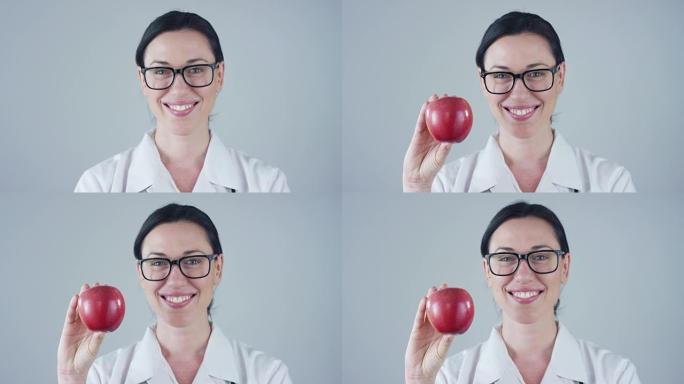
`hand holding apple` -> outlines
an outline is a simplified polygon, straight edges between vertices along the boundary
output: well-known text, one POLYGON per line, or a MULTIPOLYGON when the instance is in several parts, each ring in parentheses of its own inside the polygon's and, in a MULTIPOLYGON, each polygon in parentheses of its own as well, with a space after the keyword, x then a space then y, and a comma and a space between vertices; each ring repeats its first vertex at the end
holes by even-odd
POLYGON ((445 288, 435 292, 428 297, 427 310, 427 315, 430 322, 437 331, 443 334, 462 334, 466 332, 472 323, 474 316, 474 306, 472 298, 466 290, 459 288, 445 288))
MULTIPOLYGON (((96 357, 100 346, 106 333, 104 332, 95 332, 89 329, 82 320, 80 315, 78 306, 81 295, 91 288, 85 283, 81 288, 80 293, 72 296, 68 308, 58 348, 57 363, 58 383, 62 384, 71 383, 85 383, 88 372, 96 357)), ((96 283, 94 288, 100 285, 96 283)))
MULTIPOLYGON (((412 139, 405 155, 403 167, 403 188, 404 192, 429 192, 435 177, 444 164, 451 148, 452 144, 448 142, 443 142, 437 141, 429 131, 426 122, 426 111, 431 104, 442 99, 435 95, 433 95, 423 104, 419 114, 412 139)), ((449 98, 445 94, 443 98, 449 98)))
POLYGON ((438 371, 443 364, 446 358, 448 350, 456 335, 448 334, 442 334, 436 331, 427 320, 427 306, 428 298, 438 291, 446 288, 446 283, 438 288, 434 287, 429 289, 426 296, 421 299, 417 311, 405 355, 405 380, 406 384, 434 384, 438 371))
POLYGON ((472 127, 473 119, 472 111, 468 102, 464 99, 457 97, 444 97, 428 103, 426 111, 426 121, 427 127, 432 136, 438 141, 445 142, 453 142, 460 143, 467 137, 472 127))

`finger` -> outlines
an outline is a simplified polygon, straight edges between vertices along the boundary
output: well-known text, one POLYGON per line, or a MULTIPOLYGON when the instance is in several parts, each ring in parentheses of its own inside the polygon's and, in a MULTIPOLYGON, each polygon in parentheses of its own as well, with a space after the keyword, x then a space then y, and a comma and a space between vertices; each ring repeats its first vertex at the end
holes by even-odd
POLYGON ((443 361, 446 357, 449 349, 455 337, 455 335, 449 334, 450 335, 446 335, 442 336, 437 346, 437 351, 438 358, 443 361))
POLYGON ((90 288, 90 286, 86 283, 85 283, 81 286, 79 294, 80 293, 82 293, 86 290, 90 288))
POLYGON ((413 330, 416 331, 422 327, 424 325, 425 321, 426 309, 426 304, 427 300, 424 296, 420 301, 419 304, 414 321, 413 330))
POLYGON ((438 170, 442 168, 448 156, 450 149, 452 145, 451 143, 440 143, 433 151, 432 162, 433 167, 438 170))
POLYGON ((448 287, 447 283, 443 283, 439 286, 438 290, 440 290, 444 289, 448 287))
POLYGON ((439 96, 437 94, 433 94, 428 100, 428 102, 431 102, 439 99, 439 96))
POLYGON ((87 346, 88 344, 88 350, 93 356, 97 355, 98 352, 103 340, 106 333, 104 332, 94 332, 92 336, 89 340, 87 346))
POLYGON ((425 121, 425 111, 427 107, 428 102, 427 101, 422 104, 416 124, 416 126, 414 132, 414 137, 415 137, 421 134, 422 132, 427 131, 427 127, 425 121))
POLYGON ((435 286, 432 286, 427 292, 426 296, 429 297, 431 295, 437 290, 435 286))
POLYGON ((65 319, 65 326, 66 326, 73 323, 77 321, 78 317, 78 313, 76 309, 78 300, 78 296, 76 293, 71 299, 69 303, 69 305, 65 319))

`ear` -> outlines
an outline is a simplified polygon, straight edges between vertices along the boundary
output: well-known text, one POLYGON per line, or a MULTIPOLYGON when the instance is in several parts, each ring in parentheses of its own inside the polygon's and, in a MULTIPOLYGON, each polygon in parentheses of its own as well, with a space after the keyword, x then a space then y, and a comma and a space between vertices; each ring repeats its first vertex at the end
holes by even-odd
POLYGON ((483 273, 487 286, 491 288, 491 282, 492 276, 491 271, 490 271, 486 260, 483 256, 482 261, 483 273))
POLYGON ((566 63, 564 62, 560 64, 560 68, 556 74, 557 78, 556 80, 558 84, 559 88, 558 93, 562 92, 562 91, 564 87, 564 82, 566 74, 566 63))
POLYGON ((561 267, 561 283, 566 284, 568 280, 569 276, 569 271, 572 257, 570 253, 567 253, 561 260, 560 269, 561 267))
POLYGON ((138 277, 138 281, 141 287, 145 280, 143 276, 142 275, 141 267, 139 263, 136 263, 136 268, 138 277))
POLYGON ((225 75, 225 62, 221 62, 217 65, 219 66, 216 68, 216 80, 218 84, 217 91, 217 93, 221 91, 223 87, 225 75))
POLYGON ((476 67, 476 70, 479 84, 480 84, 481 91, 483 94, 484 95, 488 94, 484 84, 484 79, 481 77, 482 71, 479 67, 476 67))
POLYGON ((147 87, 144 80, 144 76, 142 72, 142 68, 136 66, 136 72, 139 82, 139 84, 144 95, 147 90, 147 87))
POLYGON ((214 267, 213 279, 214 281, 213 284, 215 288, 220 282, 222 278, 223 264, 223 254, 219 254, 214 261, 214 267))

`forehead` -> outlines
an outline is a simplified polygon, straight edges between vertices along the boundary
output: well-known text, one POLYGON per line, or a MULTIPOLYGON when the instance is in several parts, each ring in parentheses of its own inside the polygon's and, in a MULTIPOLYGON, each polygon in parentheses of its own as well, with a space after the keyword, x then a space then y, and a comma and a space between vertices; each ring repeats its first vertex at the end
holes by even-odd
POLYGON ((142 246, 142 252, 143 256, 153 252, 158 253, 163 253, 169 256, 181 256, 183 252, 191 250, 199 250, 211 253, 212 249, 204 229, 198 225, 187 221, 182 221, 178 222, 160 224, 149 232, 143 241, 142 246))
POLYGON ((494 251, 498 248, 510 248, 519 252, 525 252, 536 246, 547 246, 556 249, 560 247, 554 231, 550 224, 543 220, 535 217, 528 217, 509 220, 500 225, 492 235, 489 247, 490 252, 494 251))
POLYGON ((212 63, 215 59, 210 47, 209 40, 202 33, 192 30, 184 30, 164 32, 153 39, 146 48, 144 56, 144 61, 145 65, 149 65, 152 61, 160 61, 167 62, 174 66, 184 65, 187 61, 200 58, 212 63))
POLYGON ((549 44, 546 39, 537 34, 529 33, 520 34, 501 37, 492 44, 487 50, 485 54, 484 61, 485 70, 489 70, 496 66, 503 66, 517 72, 527 69, 529 65, 542 63, 546 66, 550 67, 556 64, 549 44))

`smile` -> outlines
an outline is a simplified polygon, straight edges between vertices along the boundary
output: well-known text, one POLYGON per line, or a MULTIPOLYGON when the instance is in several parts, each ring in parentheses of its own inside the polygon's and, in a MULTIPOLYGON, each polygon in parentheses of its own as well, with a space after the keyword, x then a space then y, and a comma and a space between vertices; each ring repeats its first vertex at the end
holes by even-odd
POLYGON ((530 303, 536 300, 543 291, 539 290, 535 290, 531 291, 527 290, 525 291, 509 291, 508 294, 512 296, 515 301, 519 303, 524 304, 530 303))
POLYGON ((184 117, 190 114, 199 103, 200 102, 191 102, 193 103, 179 104, 174 104, 162 103, 174 116, 179 117, 184 117))
POLYGON ((509 114, 512 118, 518 121, 522 121, 527 120, 533 116, 536 111, 540 106, 524 107, 503 107, 509 114))
POLYGON ((182 307, 189 303, 197 294, 191 294, 189 295, 172 296, 168 295, 160 295, 163 300, 172 307, 177 308, 182 307))

